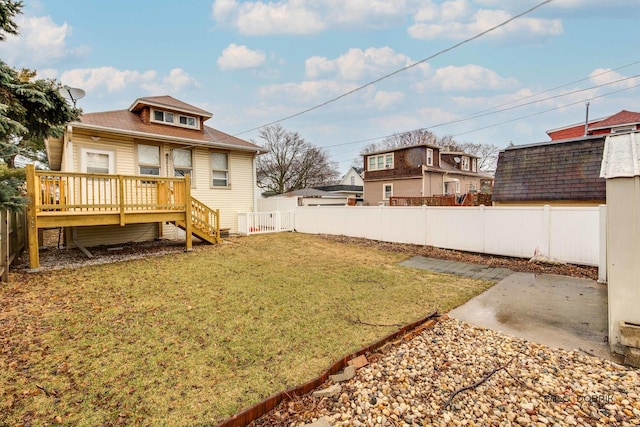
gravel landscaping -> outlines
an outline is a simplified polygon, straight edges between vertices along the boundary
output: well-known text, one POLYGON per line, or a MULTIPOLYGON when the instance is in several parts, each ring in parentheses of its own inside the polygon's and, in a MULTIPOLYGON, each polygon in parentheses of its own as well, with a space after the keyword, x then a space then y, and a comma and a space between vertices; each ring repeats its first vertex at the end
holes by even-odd
MULTIPOLYGON (((369 356, 370 364, 359 369, 355 377, 340 384, 342 390, 333 397, 315 397, 308 395, 283 403, 275 410, 253 423, 251 427, 274 426, 301 426, 315 421, 320 425, 345 426, 397 426, 458 425, 592 426, 601 425, 640 426, 640 371, 576 351, 557 350, 481 328, 473 327, 445 316, 442 320, 412 339, 369 356)), ((323 388, 333 384, 329 381, 323 388)))

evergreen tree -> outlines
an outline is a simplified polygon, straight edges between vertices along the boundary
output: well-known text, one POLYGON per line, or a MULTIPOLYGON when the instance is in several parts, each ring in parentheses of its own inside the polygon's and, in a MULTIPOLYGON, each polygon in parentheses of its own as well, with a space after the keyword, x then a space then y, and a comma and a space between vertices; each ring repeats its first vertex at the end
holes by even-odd
MULTIPOLYGON (((36 79, 36 72, 27 69, 15 70, 0 59, 0 158, 7 167, 0 168, 0 209, 14 209, 24 203, 23 190, 24 174, 10 172, 15 166, 16 155, 21 155, 35 161, 44 161, 45 138, 61 136, 64 126, 78 117, 81 111, 69 105, 59 92, 61 85, 53 79, 36 79)), ((22 11, 22 2, 13 0, 0 0, 0 41, 4 41, 8 34, 17 35, 18 29, 14 18, 22 11)))

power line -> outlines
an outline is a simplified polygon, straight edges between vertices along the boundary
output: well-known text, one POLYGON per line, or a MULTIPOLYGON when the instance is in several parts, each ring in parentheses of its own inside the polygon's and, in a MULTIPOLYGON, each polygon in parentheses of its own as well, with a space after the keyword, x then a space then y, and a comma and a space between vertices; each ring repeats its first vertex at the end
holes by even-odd
MULTIPOLYGON (((640 83, 635 85, 625 88, 603 94, 594 96, 570 103, 558 106, 548 109, 532 113, 496 123, 451 135, 453 137, 455 137, 495 127, 514 122, 520 120, 554 111, 571 106, 584 103, 584 102, 605 97, 640 87, 640 83)), ((366 142, 376 140, 395 135, 394 134, 381 137, 371 138, 367 140, 358 141, 324 147, 322 148, 328 148, 353 144, 360 142, 366 142)), ((619 81, 626 80, 640 76, 639 74, 619 81)), ((422 128, 417 130, 426 130, 431 128, 422 128)), ((607 85, 606 84, 605 84, 594 87, 594 88, 599 87, 607 85)), ((594 89, 592 88, 588 88, 580 91, 594 89)), ((509 108, 510 109, 517 108, 520 106, 509 108)))
POLYGON ((589 101, 611 95, 622 92, 639 87, 640 87, 640 83, 626 88, 604 94, 595 96, 585 99, 567 104, 549 109, 537 112, 522 116, 502 122, 490 125, 485 126, 467 131, 452 135, 454 137, 494 127, 499 126, 503 124, 509 123, 526 118, 542 114, 553 111, 570 106, 584 103, 585 101, 589 101))
POLYGON ((279 123, 315 110, 337 101, 363 89, 373 85, 381 81, 428 61, 481 37, 502 27, 517 19, 530 13, 547 4, 554 0, 546 0, 492 27, 436 53, 430 56, 405 67, 396 70, 367 83, 314 106, 282 118, 250 129, 234 134, 233 136, 241 135, 268 126, 279 123))
MULTIPOLYGON (((595 89, 633 79, 640 77, 640 73, 632 76, 605 83, 552 96, 546 98, 538 99, 506 108, 500 109, 496 109, 498 107, 511 104, 567 86, 574 83, 569 83, 531 95, 488 109, 482 110, 479 112, 456 119, 421 128, 411 130, 407 132, 433 129, 439 127, 457 123, 507 111, 533 104, 571 95, 582 92, 595 89)), ((399 134, 397 133, 355 141, 325 146, 322 148, 331 148, 341 146, 350 145, 378 140, 390 137, 399 134)), ((580 82, 589 78, 582 78, 574 82, 580 82)), ((620 91, 628 90, 637 86, 623 89, 620 91)), ((638 60, 636 63, 626 65, 628 66, 640 63, 638 60)), ((606 72, 597 74, 598 75, 606 74, 606 72)), ((619 91, 610 93, 618 93, 619 91)))

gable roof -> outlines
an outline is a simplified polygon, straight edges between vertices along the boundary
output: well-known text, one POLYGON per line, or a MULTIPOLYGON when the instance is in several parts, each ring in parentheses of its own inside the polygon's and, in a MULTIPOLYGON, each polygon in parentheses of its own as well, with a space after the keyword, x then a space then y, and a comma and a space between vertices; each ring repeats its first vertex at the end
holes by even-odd
POLYGON ((137 112, 145 106, 160 107, 193 114, 208 118, 212 118, 212 113, 181 101, 167 95, 162 96, 144 97, 136 99, 133 104, 129 107, 129 111, 133 112, 137 112))
MULTIPOLYGON (((587 125, 588 131, 607 129, 613 127, 635 124, 640 124, 640 113, 626 110, 623 110, 611 116, 589 120, 587 125)), ((584 135, 585 123, 581 122, 545 131, 554 140, 558 140, 568 138, 576 138, 584 135)))
POLYGON ((557 201, 566 200, 605 201, 605 179, 600 178, 600 169, 604 146, 605 135, 591 136, 560 141, 553 141, 536 144, 510 147, 501 151, 499 155, 492 197, 493 201, 557 201))
POLYGON ((152 139, 160 139, 193 145, 204 145, 214 147, 251 151, 267 152, 263 148, 210 127, 203 125, 204 133, 196 130, 152 122, 145 124, 137 113, 127 110, 111 111, 84 114, 75 122, 70 123, 73 127, 117 133, 152 139))
POLYGON ((618 126, 628 125, 640 123, 640 112, 634 112, 626 110, 621 111, 605 119, 595 123, 589 127, 590 130, 606 128, 618 126))

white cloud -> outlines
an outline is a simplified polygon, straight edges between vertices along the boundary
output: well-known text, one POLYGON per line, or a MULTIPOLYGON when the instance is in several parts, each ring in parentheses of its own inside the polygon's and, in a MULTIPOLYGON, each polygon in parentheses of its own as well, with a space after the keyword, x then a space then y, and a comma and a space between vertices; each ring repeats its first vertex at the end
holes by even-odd
POLYGON ((198 86, 198 83, 183 70, 179 68, 172 69, 168 75, 160 77, 154 69, 143 72, 128 70, 119 70, 113 67, 100 67, 96 68, 75 69, 67 71, 61 74, 60 79, 61 83, 74 87, 81 88, 87 92, 96 92, 106 90, 111 93, 139 87, 148 92, 161 93, 173 93, 190 86, 198 86))
POLYGON ((181 68, 175 68, 170 71, 169 75, 163 77, 158 81, 144 82, 141 87, 148 92, 156 94, 163 93, 175 94, 186 88, 193 87, 199 87, 200 85, 197 81, 181 68))
MULTIPOLYGON (((371 47, 364 50, 357 48, 350 49, 344 54, 333 60, 323 57, 315 56, 310 58, 305 61, 305 75, 309 78, 317 78, 325 76, 336 76, 342 79, 354 81, 360 80, 364 78, 375 78, 397 69, 405 67, 414 62, 406 55, 394 52, 394 50, 388 47, 376 48, 371 47)), ((416 67, 426 74, 428 73, 429 65, 425 63, 416 67)))
POLYGON ((90 49, 85 46, 70 49, 67 45, 67 40, 73 29, 66 23, 58 25, 48 16, 20 16, 15 19, 21 33, 17 36, 9 35, 0 46, 0 53, 5 61, 13 65, 34 67, 53 61, 57 61, 70 56, 77 56, 86 54, 90 49))
POLYGON ((405 96, 402 92, 398 92, 376 91, 374 96, 372 100, 373 105, 380 110, 384 110, 392 106, 400 104, 405 98, 405 96))
POLYGON ((212 9, 213 17, 219 25, 235 28, 243 35, 289 34, 314 34, 336 26, 343 27, 353 27, 376 28, 387 27, 395 23, 402 22, 407 13, 406 0, 316 0, 312 2, 300 0, 284 0, 267 2, 255 1, 216 0, 213 4, 212 9))
POLYGON ((478 65, 471 64, 459 67, 449 66, 437 69, 432 77, 415 85, 416 89, 421 93, 429 89, 439 89, 445 91, 493 90, 502 90, 514 88, 517 84, 517 80, 513 78, 504 78, 500 76, 494 71, 478 65))
POLYGON ((355 88, 355 84, 346 83, 330 80, 316 80, 314 81, 305 81, 298 83, 289 83, 265 86, 259 89, 259 95, 262 97, 275 97, 281 100, 295 100, 299 103, 305 104, 312 102, 324 101, 334 96, 339 95, 355 88))
POLYGON ((234 70, 254 68, 258 67, 264 64, 266 60, 266 56, 265 53, 259 50, 252 50, 244 45, 237 45, 232 43, 223 50, 221 55, 216 62, 221 70, 234 70))
MULTIPOLYGON (((438 5, 429 1, 414 15, 414 24, 408 28, 408 35, 418 39, 437 39, 441 38, 458 40, 468 38, 487 30, 511 18, 513 14, 503 9, 474 9, 468 0, 450 0, 438 5)), ((520 38, 560 35, 563 31, 562 21, 558 19, 530 18, 526 16, 517 19, 502 27, 491 32, 488 36, 495 38, 512 39, 516 36, 520 38)))
POLYGON ((590 75, 590 81, 595 85, 600 85, 612 83, 606 87, 608 88, 630 88, 640 84, 640 78, 637 77, 633 78, 629 78, 610 69, 595 69, 590 75))

